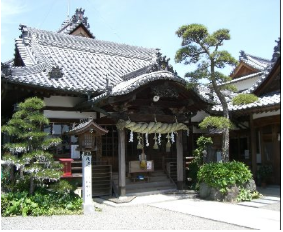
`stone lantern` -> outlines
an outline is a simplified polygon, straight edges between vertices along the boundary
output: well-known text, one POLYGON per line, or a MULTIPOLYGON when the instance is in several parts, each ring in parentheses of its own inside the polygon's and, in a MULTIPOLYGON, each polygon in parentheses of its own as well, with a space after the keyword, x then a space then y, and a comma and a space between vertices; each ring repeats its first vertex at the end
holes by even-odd
POLYGON ((91 152, 97 150, 96 141, 97 136, 105 135, 108 131, 100 126, 94 122, 92 118, 89 118, 88 121, 81 123, 68 132, 69 135, 74 135, 78 136, 79 147, 76 149, 82 152, 83 179, 83 204, 84 214, 90 214, 95 212, 94 207, 92 199, 92 177, 91 156, 91 152))

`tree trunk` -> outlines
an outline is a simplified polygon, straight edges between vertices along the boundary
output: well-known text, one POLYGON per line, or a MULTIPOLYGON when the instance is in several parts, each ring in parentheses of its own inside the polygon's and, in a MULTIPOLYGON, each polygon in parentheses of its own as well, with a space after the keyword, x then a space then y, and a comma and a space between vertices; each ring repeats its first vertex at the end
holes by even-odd
POLYGON ((35 186, 34 185, 34 178, 32 177, 30 177, 30 185, 29 194, 32 195, 33 195, 35 186))
POLYGON ((19 171, 20 169, 20 179, 24 179, 23 168, 24 167, 20 167, 19 171))
POLYGON ((223 132, 222 139, 222 158, 223 162, 228 162, 229 160, 229 128, 225 128, 223 132))
MULTIPOLYGON (((212 60, 211 67, 211 73, 212 85, 216 94, 220 101, 222 106, 223 112, 223 116, 227 119, 229 120, 229 116, 228 105, 226 101, 225 97, 221 92, 220 88, 218 86, 214 77, 214 65, 212 60)), ((224 162, 228 162, 229 160, 229 128, 225 128, 223 131, 222 138, 222 161, 224 162)))
POLYGON ((10 165, 10 177, 9 178, 11 183, 14 183, 15 179, 15 169, 14 165, 10 165))

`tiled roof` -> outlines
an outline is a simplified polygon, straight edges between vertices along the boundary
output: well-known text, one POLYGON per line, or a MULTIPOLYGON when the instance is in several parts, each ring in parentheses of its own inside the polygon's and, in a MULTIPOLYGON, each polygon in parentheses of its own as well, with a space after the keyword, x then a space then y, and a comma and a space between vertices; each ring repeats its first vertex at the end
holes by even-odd
POLYGON ((110 90, 92 99, 93 102, 96 102, 109 96, 115 96, 127 94, 144 85, 157 80, 173 80, 182 84, 185 86, 186 85, 186 81, 170 72, 166 71, 155 71, 157 72, 148 73, 135 77, 131 79, 127 80, 121 82, 115 86, 110 90))
POLYGON ((166 71, 158 71, 156 72, 144 74, 134 78, 122 82, 115 86, 112 90, 111 96, 112 95, 123 95, 128 93, 134 90, 143 85, 156 80, 173 80, 177 82, 181 83, 185 85, 186 81, 170 72, 166 71))
POLYGON ((83 122, 82 122, 67 132, 70 134, 76 134, 76 133, 81 131, 81 130, 91 126, 97 131, 104 134, 109 132, 107 131, 109 130, 107 130, 100 126, 91 119, 93 118, 88 118, 90 119, 87 119, 83 122))
POLYGON ((108 79, 110 85, 116 85, 124 80, 123 77, 128 74, 149 66, 155 62, 157 50, 104 41, 88 38, 47 31, 21 26, 22 34, 22 38, 16 39, 16 45, 25 65, 24 67, 12 67, 12 76, 8 76, 7 80, 13 82, 20 82, 31 85, 81 92, 103 92, 106 87, 106 79, 108 79), (56 79, 50 78, 48 74, 56 65, 62 69, 63 77, 56 79))
MULTIPOLYGON (((212 104, 220 104, 220 101, 214 90, 211 91, 211 89, 205 86, 198 86, 195 90, 200 98, 207 102, 211 103, 212 104)), ((224 96, 227 102, 228 100, 228 103, 231 99, 232 98, 238 94, 228 90, 221 90, 221 91, 224 96)))
POLYGON ((240 61, 242 61, 248 65, 258 70, 262 71, 269 66, 272 62, 269 60, 259 57, 248 54, 243 51, 241 51, 240 61))
MULTIPOLYGON (((71 19, 66 19, 62 24, 60 29, 56 32, 60 33, 69 34, 75 30, 78 26, 82 24, 82 22, 80 21, 73 23, 71 19)), ((94 38, 96 37, 89 31, 87 27, 85 27, 89 34, 94 38)))
POLYGON ((85 29, 92 37, 92 38, 96 38, 95 37, 91 32, 89 29, 90 25, 89 27, 88 18, 86 17, 84 17, 84 10, 81 8, 77 8, 75 13, 71 18, 67 18, 62 24, 60 29, 56 32, 60 33, 69 34, 75 30, 79 25, 83 25, 85 29))
MULTIPOLYGON (((231 101, 230 103, 229 101, 228 106, 229 111, 236 111, 248 109, 260 107, 278 105, 276 104, 280 104, 280 93, 275 93, 273 94, 272 94, 260 97, 259 98, 256 102, 243 105, 233 105, 231 101)), ((212 111, 222 111, 222 106, 220 105, 216 105, 212 107, 212 111)))
POLYGON ((262 76, 264 73, 265 72, 261 71, 259 72, 258 72, 251 74, 240 77, 224 83, 227 84, 232 84, 243 81, 245 80, 254 78, 258 76, 262 76))
POLYGON ((273 62, 272 64, 268 66, 269 67, 265 69, 261 76, 259 80, 254 83, 250 88, 243 92, 244 93, 253 93, 264 81, 268 76, 270 71, 271 71, 274 66, 275 66, 276 62, 273 62))

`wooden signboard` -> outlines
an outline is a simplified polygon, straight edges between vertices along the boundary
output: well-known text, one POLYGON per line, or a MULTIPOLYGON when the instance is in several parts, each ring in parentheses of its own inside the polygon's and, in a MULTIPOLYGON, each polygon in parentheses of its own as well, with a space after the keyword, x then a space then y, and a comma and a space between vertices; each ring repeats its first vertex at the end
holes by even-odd
POLYGON ((142 169, 140 166, 140 161, 130 161, 129 164, 129 173, 138 173, 149 172, 153 172, 154 170, 154 161, 152 160, 146 161, 147 163, 146 168, 142 169))

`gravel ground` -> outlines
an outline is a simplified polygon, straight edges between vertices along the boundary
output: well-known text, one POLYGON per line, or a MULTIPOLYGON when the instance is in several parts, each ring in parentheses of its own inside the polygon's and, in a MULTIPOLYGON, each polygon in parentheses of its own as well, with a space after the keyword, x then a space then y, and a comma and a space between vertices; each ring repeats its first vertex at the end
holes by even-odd
POLYGON ((140 205, 123 207, 113 207, 105 205, 99 205, 103 212, 97 212, 91 216, 80 215, 62 216, 38 217, 2 217, 1 224, 1 229, 4 230, 201 230, 199 229, 206 230, 206 229, 213 230, 243 230, 248 228, 197 217, 144 205, 140 205))

